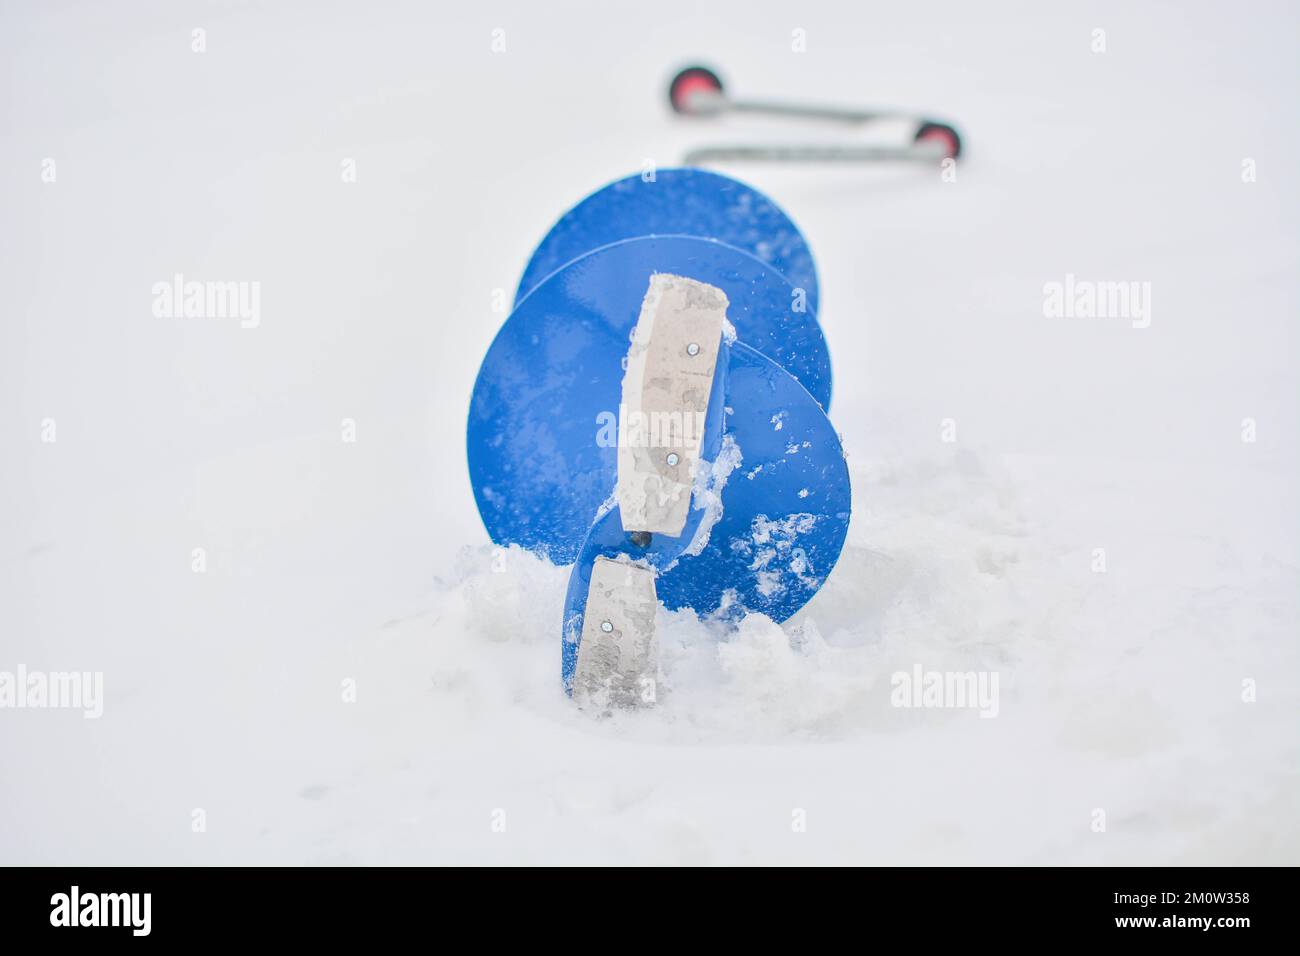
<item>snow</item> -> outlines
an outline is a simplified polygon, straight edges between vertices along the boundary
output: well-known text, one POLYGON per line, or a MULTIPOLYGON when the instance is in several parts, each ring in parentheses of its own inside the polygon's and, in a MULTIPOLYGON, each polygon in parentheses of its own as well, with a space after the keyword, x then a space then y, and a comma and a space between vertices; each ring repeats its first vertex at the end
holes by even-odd
POLYGON ((743 462, 743 453, 732 434, 723 434, 721 444, 713 461, 702 460, 697 464, 692 490, 692 509, 704 512, 683 555, 690 556, 699 555, 708 544, 714 527, 723 514, 723 493, 732 473, 743 462))
POLYGON ((0 59, 8 71, 0 136, 0 280, 0 669, 103 672, 104 712, 0 709, 0 860, 9 863, 1300 863, 1297 404, 1300 215, 1294 70, 1298 12, 1279 2, 1230 18, 1211 5, 1099 3, 1071 11, 1024 3, 890 7, 887 17, 856 4, 664 3, 628 39, 627 19, 575 3, 319 8, 302 4, 13 5, 0 12, 0 59), (728 168, 781 202, 813 243, 836 382, 831 415, 851 458, 855 511, 845 552, 819 597, 785 626, 750 617, 731 635, 684 613, 662 614, 658 707, 601 719, 576 711, 559 691, 560 616, 567 570, 486 543, 467 481, 463 433, 472 380, 532 247, 553 219, 593 187, 708 142, 803 136, 789 124, 674 122, 661 100, 673 67, 708 52, 736 92, 917 107, 956 121, 970 149, 954 183, 917 169, 728 168), (891 676, 923 671, 998 673, 999 711, 891 707, 891 676), (155 316, 151 288, 179 273, 194 281, 259 283, 259 319, 155 316), (1151 283, 1141 319, 1045 316, 1046 284, 1151 283), (794 28, 806 30, 807 53, 790 52, 794 28), (191 52, 193 28, 206 29, 206 53, 191 52))

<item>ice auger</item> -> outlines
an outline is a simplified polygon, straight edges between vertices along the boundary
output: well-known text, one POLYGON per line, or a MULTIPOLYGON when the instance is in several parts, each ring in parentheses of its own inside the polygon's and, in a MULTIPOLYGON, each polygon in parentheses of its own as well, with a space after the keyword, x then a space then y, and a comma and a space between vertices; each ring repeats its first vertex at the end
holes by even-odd
POLYGON ((474 387, 468 426, 468 462, 478 508, 493 542, 535 550, 572 569, 561 626, 562 676, 565 692, 597 707, 645 705, 657 697, 655 619, 660 604, 727 621, 755 612, 783 622, 821 588, 843 548, 850 512, 850 479, 839 439, 826 414, 831 395, 831 364, 817 316, 817 277, 806 241, 783 211, 760 192, 722 175, 684 167, 631 176, 600 189, 565 214, 544 238, 525 269, 511 314, 488 350, 474 387))

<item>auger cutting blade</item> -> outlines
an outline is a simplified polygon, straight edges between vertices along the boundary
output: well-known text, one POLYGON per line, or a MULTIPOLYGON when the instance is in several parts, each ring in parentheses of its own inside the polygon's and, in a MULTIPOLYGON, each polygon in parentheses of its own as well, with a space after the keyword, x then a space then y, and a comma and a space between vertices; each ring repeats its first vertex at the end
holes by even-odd
MULTIPOLYGON (((739 339, 761 350, 771 361, 745 364, 744 376, 754 384, 754 395, 736 394, 741 404, 770 393, 788 395, 794 406, 769 410, 802 420, 804 403, 824 422, 821 406, 830 399, 830 364, 825 342, 813 313, 792 311, 790 282, 755 257, 718 242, 689 237, 645 237, 612 244, 583 256, 551 276, 521 301, 493 342, 479 372, 471 404, 467 437, 469 471, 478 507, 493 542, 541 551, 558 563, 573 562, 600 509, 614 491, 623 364, 652 274, 670 273, 715 285, 730 300, 727 315, 739 339), (768 368, 783 373, 778 386, 763 380, 768 368)), ((752 458, 750 468, 771 462, 770 451, 752 458)), ((792 434, 782 429, 772 439, 792 434)))
MULTIPOLYGON (((705 468, 722 487, 703 485, 705 494, 693 499, 691 516, 680 536, 634 536, 625 531, 617 506, 604 514, 588 534, 577 557, 566 597, 562 665, 565 688, 571 690, 582 638, 592 571, 598 560, 630 561, 655 570, 655 596, 669 609, 691 608, 699 614, 735 618, 751 612, 764 613, 780 623, 794 614, 816 594, 838 559, 846 536, 851 507, 851 492, 846 463, 838 436, 819 406, 788 374, 758 352, 733 342, 720 371, 726 411, 718 441, 706 434, 705 444, 717 447, 705 468)), ((626 691, 645 699, 644 673, 639 674, 626 691)))
POLYGON ((614 182, 585 198, 562 217, 539 244, 525 270, 516 294, 517 303, 554 271, 594 249, 620 240, 649 235, 687 235, 713 239, 748 252, 777 270, 797 289, 805 291, 808 312, 817 315, 818 285, 813 259, 805 239, 786 213, 764 194, 741 182, 719 174, 692 168, 667 168, 630 176, 614 182))
POLYGON ((821 408, 791 376, 760 353, 739 342, 721 343, 707 389, 695 384, 700 305, 696 285, 674 276, 660 276, 651 284, 627 361, 622 395, 623 403, 669 408, 677 395, 684 412, 698 408, 708 392, 703 436, 680 453, 664 447, 643 448, 639 458, 619 457, 616 504, 602 514, 586 536, 571 575, 563 620, 562 671, 565 690, 601 706, 635 706, 654 702, 656 666, 654 611, 660 601, 667 607, 732 618, 759 611, 781 622, 801 608, 823 584, 842 548, 852 503, 842 445, 821 408), (658 285, 678 294, 676 302, 663 300, 658 285), (689 465, 690 479, 678 470, 689 465))

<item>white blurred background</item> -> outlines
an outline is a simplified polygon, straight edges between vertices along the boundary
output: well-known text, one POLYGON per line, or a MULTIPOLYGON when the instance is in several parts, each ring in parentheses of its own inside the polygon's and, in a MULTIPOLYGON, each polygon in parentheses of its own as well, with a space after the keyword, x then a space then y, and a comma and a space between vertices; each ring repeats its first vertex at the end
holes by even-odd
POLYGON ((0 12, 0 670, 103 671, 105 713, 0 709, 0 863, 771 862, 1300 863, 1297 438, 1300 199, 1295 68, 1300 15, 1288 2, 1206 3, 313 3, 3 3, 0 12), (687 122, 668 112, 664 88, 677 67, 699 61, 720 70, 735 94, 914 109, 953 120, 967 140, 956 183, 927 168, 728 167, 792 214, 816 253, 836 382, 831 413, 854 467, 855 516, 844 557, 823 594, 783 629, 759 619, 724 637, 679 614, 664 622, 665 697, 657 711, 599 722, 573 712, 557 688, 559 611, 567 573, 515 552, 496 562, 474 508, 464 461, 464 423, 475 372, 533 246, 563 210, 599 185, 707 142, 825 138, 788 122, 687 122), (1000 672, 1000 717, 891 709, 889 674, 914 665, 1000 672), (1043 285, 1068 275, 1152 284, 1151 321, 1045 318, 1043 285), (155 317, 152 288, 174 277, 261 283, 261 323, 155 317), (958 442, 940 442, 941 420, 955 421, 958 442))

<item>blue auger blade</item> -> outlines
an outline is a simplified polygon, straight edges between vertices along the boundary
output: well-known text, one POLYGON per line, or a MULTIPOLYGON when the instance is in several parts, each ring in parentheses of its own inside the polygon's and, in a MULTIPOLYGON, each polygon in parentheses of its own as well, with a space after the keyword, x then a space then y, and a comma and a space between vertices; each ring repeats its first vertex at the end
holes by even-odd
POLYGON ((467 435, 469 471, 480 514, 493 541, 541 551, 557 563, 572 563, 599 510, 613 491, 616 478, 616 441, 624 358, 651 274, 670 273, 704 281, 722 289, 731 301, 727 314, 740 339, 763 350, 804 383, 814 405, 830 400, 830 365, 825 342, 813 314, 791 311, 791 287, 785 279, 754 257, 715 241, 686 237, 643 237, 597 249, 554 274, 521 301, 493 342, 479 372, 471 403, 467 435))
MULTIPOLYGON (((658 533, 630 533, 625 530, 619 506, 615 504, 598 517, 582 542, 568 584, 562 630, 562 678, 566 692, 571 694, 594 565, 598 558, 629 560, 652 569, 657 577, 675 564, 687 550, 707 543, 707 531, 717 518, 718 510, 709 508, 704 497, 694 495, 680 534, 674 536, 658 533)), ((723 449, 727 374, 730 364, 730 351, 735 345, 724 340, 720 344, 700 444, 701 465, 719 475, 713 464, 718 462, 723 449)), ((716 491, 716 481, 710 480, 701 485, 702 491, 710 495, 716 491)))
POLYGON ((701 614, 720 613, 729 617, 758 611, 779 622, 793 615, 820 589, 842 550, 851 511, 851 487, 841 440, 821 407, 793 377, 755 350, 738 341, 731 346, 726 374, 724 433, 721 457, 740 456, 721 491, 722 514, 712 528, 707 545, 698 554, 682 560, 658 579, 659 597, 669 609, 691 608, 701 614))
POLYGON ((554 271, 592 250, 620 240, 649 235, 688 235, 714 239, 750 253, 782 274, 794 288, 805 291, 808 311, 816 316, 819 298, 816 271, 808 244, 787 214, 764 194, 743 183, 720 174, 692 168, 657 169, 651 181, 639 173, 611 183, 582 200, 557 222, 537 247, 523 274, 516 296, 516 304, 554 271))
POLYGON ((719 437, 715 421, 706 431, 702 449, 712 478, 695 497, 686 526, 679 536, 633 536, 624 531, 617 506, 603 515, 590 530, 577 557, 568 588, 562 626, 562 675, 566 692, 572 692, 593 567, 598 558, 620 559, 653 569, 657 599, 670 609, 684 609, 733 620, 756 611, 782 622, 799 611, 823 585, 842 549, 851 512, 851 492, 847 466, 839 438, 819 405, 788 373, 754 350, 737 341, 721 351, 710 412, 721 391, 724 410, 719 437))
POLYGON ((616 505, 595 523, 585 541, 569 576, 568 590, 564 595, 563 638, 560 642, 560 675, 564 681, 564 693, 573 693, 573 677, 577 669, 577 655, 581 642, 593 571, 598 558, 622 559, 651 569, 657 580, 664 570, 679 561, 699 530, 705 513, 701 510, 693 511, 680 535, 675 537, 660 535, 633 536, 623 529, 623 518, 616 505))
POLYGON ((667 568, 678 562, 698 533, 705 514, 703 509, 693 511, 680 535, 672 538, 662 534, 646 535, 641 539, 624 530, 619 508, 615 506, 597 521, 584 541, 570 576, 566 597, 562 633, 562 677, 566 692, 571 693, 594 565, 598 558, 626 559, 649 568, 658 576, 667 568))

